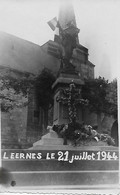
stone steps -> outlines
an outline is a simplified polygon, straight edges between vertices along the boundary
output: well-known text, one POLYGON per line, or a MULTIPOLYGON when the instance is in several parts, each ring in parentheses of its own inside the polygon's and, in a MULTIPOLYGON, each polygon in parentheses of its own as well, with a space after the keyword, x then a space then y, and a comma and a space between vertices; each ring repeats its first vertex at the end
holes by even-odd
POLYGON ((50 131, 50 132, 43 136, 42 135, 42 139, 38 141, 33 144, 33 148, 37 146, 43 146, 41 145, 45 146, 49 146, 53 145, 51 146, 59 145, 63 145, 63 139, 58 137, 57 133, 55 131, 51 130, 50 131))
POLYGON ((29 173, 25 172, 19 173, 21 172, 16 173, 18 172, 11 173, 12 175, 13 180, 16 182, 16 187, 21 187, 19 186, 25 187, 23 186, 27 187, 28 185, 28 188, 34 186, 38 187, 45 186, 60 186, 62 185, 65 189, 66 187, 67 186, 74 185, 74 187, 79 185, 79 189, 84 186, 101 185, 104 187, 109 184, 110 185, 109 188, 114 184, 118 184, 119 177, 119 173, 108 171, 110 172, 75 172, 69 173, 71 172, 65 173, 67 172, 53 172, 45 173, 33 172, 29 173))
POLYGON ((54 138, 50 138, 44 137, 46 138, 42 138, 42 139, 38 141, 33 144, 33 147, 44 145, 44 146, 48 146, 52 143, 55 145, 63 145, 63 139, 61 138, 56 138, 58 139, 54 138))

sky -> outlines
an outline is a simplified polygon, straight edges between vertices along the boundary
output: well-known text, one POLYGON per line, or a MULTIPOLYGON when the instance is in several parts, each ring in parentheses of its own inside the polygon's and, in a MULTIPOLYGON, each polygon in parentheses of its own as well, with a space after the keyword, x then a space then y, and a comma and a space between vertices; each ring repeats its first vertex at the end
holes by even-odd
MULTIPOLYGON (((119 22, 120 14, 119 12, 120 8, 120 0, 72 0, 72 5, 73 3, 77 24, 77 26, 80 30, 79 36, 79 40, 80 44, 81 44, 89 49, 89 59, 95 66, 95 77, 101 76, 107 79, 112 80, 119 76, 119 62, 120 40, 119 36, 120 32, 120 26, 119 22)), ((0 30, 24 39, 37 44, 42 45, 50 39, 54 39, 54 33, 46 23, 54 17, 58 15, 59 8, 61 0, 0 0, 0 30)))

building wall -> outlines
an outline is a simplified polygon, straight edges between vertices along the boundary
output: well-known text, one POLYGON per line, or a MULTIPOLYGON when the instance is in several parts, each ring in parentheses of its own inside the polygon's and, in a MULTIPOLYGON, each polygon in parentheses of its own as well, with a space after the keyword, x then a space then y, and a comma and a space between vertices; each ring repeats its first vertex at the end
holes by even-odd
POLYGON ((15 108, 9 112, 6 113, 4 112, 1 113, 1 132, 2 148, 17 148, 28 147, 27 142, 26 136, 27 114, 27 107, 23 107, 25 108, 15 108))
POLYGON ((2 32, 0 32, 0 66, 7 67, 18 70, 19 71, 26 72, 34 74, 38 74, 44 67, 46 67, 50 69, 53 69, 53 72, 57 72, 59 68, 59 63, 58 59, 57 59, 43 51, 42 47, 40 47, 40 46, 12 35, 2 32))

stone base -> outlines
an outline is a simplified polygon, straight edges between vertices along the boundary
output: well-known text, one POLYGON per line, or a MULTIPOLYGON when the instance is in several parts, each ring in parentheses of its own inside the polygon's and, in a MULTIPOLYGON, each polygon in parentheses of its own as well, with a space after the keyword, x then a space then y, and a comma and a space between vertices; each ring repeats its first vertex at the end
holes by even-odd
POLYGON ((33 144, 33 149, 35 146, 35 148, 39 146, 55 146, 56 148, 56 145, 63 145, 63 139, 58 137, 57 133, 55 131, 51 130, 49 130, 51 131, 47 134, 43 136, 42 135, 42 139, 38 141, 33 144))
POLYGON ((45 150, 43 149, 48 150, 46 149, 55 150, 53 149, 62 150, 81 150, 81 148, 84 148, 88 150, 92 148, 93 148, 93 150, 97 148, 97 150, 105 150, 102 148, 115 148, 112 146, 108 146, 108 144, 107 143, 102 141, 98 141, 98 142, 94 140, 87 142, 89 141, 82 141, 78 144, 80 145, 75 146, 73 142, 69 140, 67 140, 67 145, 63 145, 64 140, 62 139, 64 138, 59 138, 57 133, 55 131, 51 130, 50 131, 50 132, 43 136, 42 137, 41 139, 33 144, 33 147, 28 148, 31 149, 38 149, 45 150))

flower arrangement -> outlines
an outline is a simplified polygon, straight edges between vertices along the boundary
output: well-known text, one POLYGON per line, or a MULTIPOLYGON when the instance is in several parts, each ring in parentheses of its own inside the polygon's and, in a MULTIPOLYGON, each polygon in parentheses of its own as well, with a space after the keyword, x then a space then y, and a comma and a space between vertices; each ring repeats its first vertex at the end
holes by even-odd
POLYGON ((96 142, 103 141, 101 142, 105 142, 109 145, 115 146, 115 142, 114 140, 110 135, 106 134, 99 133, 95 130, 94 130, 92 126, 78 123, 76 122, 74 125, 71 123, 59 125, 54 125, 52 128, 54 131, 58 133, 58 135, 64 139, 64 145, 67 145, 67 140, 70 140, 73 144, 75 146, 81 145, 80 144, 82 140, 84 143, 89 142, 93 140, 96 142))

